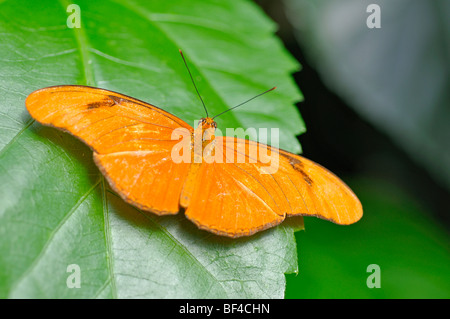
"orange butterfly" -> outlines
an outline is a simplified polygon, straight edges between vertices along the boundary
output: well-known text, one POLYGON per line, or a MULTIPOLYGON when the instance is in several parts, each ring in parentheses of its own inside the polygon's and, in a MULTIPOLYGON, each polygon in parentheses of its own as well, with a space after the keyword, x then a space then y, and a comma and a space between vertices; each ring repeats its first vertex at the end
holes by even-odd
MULTIPOLYGON (((247 236, 281 223, 288 216, 315 216, 340 224, 351 224, 362 218, 362 207, 357 197, 346 184, 325 168, 303 157, 263 144, 240 138, 215 136, 216 122, 210 117, 202 118, 196 130, 181 119, 159 108, 131 97, 104 89, 84 86, 63 85, 40 89, 30 94, 26 100, 26 106, 31 116, 39 122, 68 132, 82 140, 92 149, 95 162, 113 189, 127 202, 143 210, 160 215, 177 214, 181 209, 185 209, 185 215, 200 228, 216 234, 231 237, 247 236), (173 161, 175 147, 188 139, 187 156, 191 161, 173 161), (267 162, 276 159, 277 171, 269 171, 267 162), (186 131, 174 139, 174 132, 181 129, 186 131), (235 161, 239 156, 245 161, 235 161)), ((184 153, 178 149, 175 153, 184 153)))

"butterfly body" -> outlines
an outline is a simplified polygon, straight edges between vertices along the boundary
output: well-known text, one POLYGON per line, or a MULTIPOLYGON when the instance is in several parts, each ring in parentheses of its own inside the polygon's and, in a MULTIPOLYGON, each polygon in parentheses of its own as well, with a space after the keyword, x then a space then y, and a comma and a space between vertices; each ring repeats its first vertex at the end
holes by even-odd
POLYGON ((44 88, 31 93, 26 100, 26 106, 31 116, 42 124, 58 128, 68 132, 85 142, 93 151, 94 161, 111 186, 124 200, 140 209, 160 215, 175 214, 184 209, 186 216, 200 228, 216 234, 231 237, 247 236, 279 224, 288 216, 315 216, 340 224, 352 224, 362 217, 362 207, 355 194, 336 176, 321 166, 301 156, 263 144, 239 138, 215 135, 217 124, 211 116, 201 119, 195 129, 179 118, 155 106, 116 92, 92 87, 68 85, 44 88))

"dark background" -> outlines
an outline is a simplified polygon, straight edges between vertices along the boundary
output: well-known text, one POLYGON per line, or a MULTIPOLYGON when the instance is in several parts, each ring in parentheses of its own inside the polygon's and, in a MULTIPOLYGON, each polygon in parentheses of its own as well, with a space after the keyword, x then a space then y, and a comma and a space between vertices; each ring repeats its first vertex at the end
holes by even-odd
POLYGON ((303 149, 303 155, 323 165, 340 176, 367 176, 383 180, 395 185, 407 192, 424 206, 430 209, 427 211, 444 224, 449 230, 450 224, 448 204, 450 193, 443 187, 436 183, 426 170, 412 161, 408 155, 401 149, 385 134, 363 119, 335 93, 329 90, 323 82, 315 69, 310 64, 294 35, 294 29, 286 17, 283 1, 259 0, 257 2, 269 17, 273 19, 279 26, 277 33, 290 53, 302 64, 302 70, 293 75, 304 96, 304 101, 296 104, 306 124, 307 132, 298 137, 303 149))
MULTIPOLYGON (((345 227, 313 218, 304 218, 305 230, 296 232, 298 263, 298 274, 287 274, 285 298, 450 298, 449 228, 450 224, 447 201, 450 197, 449 189, 429 173, 430 167, 422 166, 419 156, 404 150, 405 140, 416 138, 408 134, 394 141, 392 132, 382 131, 384 127, 369 117, 364 118, 357 113, 362 109, 352 105, 348 94, 355 95, 355 89, 347 84, 347 96, 328 87, 325 83, 341 82, 341 74, 334 75, 329 64, 320 64, 324 59, 314 53, 324 53, 311 46, 318 43, 317 33, 308 32, 308 27, 313 29, 323 23, 324 15, 315 15, 314 9, 321 11, 327 4, 338 5, 340 0, 317 0, 295 2, 310 5, 301 8, 302 12, 295 12, 296 20, 290 20, 305 28, 301 34, 288 20, 284 1, 266 0, 256 0, 264 11, 279 27, 277 34, 287 49, 302 64, 302 69, 293 76, 305 99, 297 105, 308 131, 298 137, 303 149, 303 155, 326 167, 343 179, 353 190, 363 205, 364 217, 356 223, 345 227), (371 274, 368 268, 373 264, 379 267, 380 289, 370 289, 368 282, 371 274), (326 74, 333 74, 334 78, 328 79, 326 74)), ((430 37, 440 45, 445 44, 442 34, 428 34, 422 37, 408 29, 422 13, 420 1, 399 1, 397 9, 389 22, 399 25, 404 34, 397 38, 397 33, 384 43, 385 47, 377 47, 378 52, 389 52, 389 59, 397 63, 403 58, 402 54, 410 54, 404 42, 398 48, 403 35, 413 39, 421 51, 425 51, 421 45, 430 37), (402 21, 402 13, 413 5, 415 14, 402 21)), ((351 46, 351 42, 338 42, 346 37, 340 37, 321 49, 332 55, 329 51, 337 44, 354 58, 353 50, 358 46, 351 46)), ((399 104, 394 103, 388 105, 405 114, 405 124, 409 120, 407 112, 413 115, 413 106, 407 103, 399 104)), ((380 85, 391 89, 398 96, 405 93, 396 89, 389 77, 380 85)), ((367 108, 369 99, 380 93, 380 86, 373 87, 374 82, 360 82, 373 88, 375 95, 363 98, 367 108)), ((354 61, 342 61, 345 55, 333 55, 333 63, 341 63, 347 67, 354 61)), ((437 0, 425 5, 434 6, 433 16, 443 15, 437 0)), ((417 120, 414 127, 418 134, 437 140, 434 134, 425 135, 417 120)), ((430 126, 438 127, 434 121, 445 123, 445 111, 435 117, 430 126)), ((424 93, 409 86, 408 97, 415 99, 414 95, 424 93)), ((442 73, 447 70, 444 60, 431 60, 438 64, 442 73)), ((377 63, 384 63, 383 74, 390 74, 387 60, 380 59, 377 63)), ((420 111, 432 111, 432 105, 416 104, 420 111)), ((352 68, 353 82, 368 80, 353 72, 356 68, 352 68)), ((352 10, 352 1, 343 1, 347 15, 352 10)), ((411 81, 424 86, 432 80, 424 76, 420 81, 411 81)), ((358 12, 364 13, 367 1, 361 4, 355 1, 353 5, 359 5, 358 12)), ((392 28, 386 27, 383 34, 386 41, 392 33, 392 28)), ((426 26, 436 22, 428 16, 429 20, 416 21, 426 26)), ((449 106, 446 101, 440 100, 439 110, 445 110, 449 106)), ((390 3, 384 1, 381 16, 388 11, 390 3)), ((421 74, 417 65, 412 63, 411 67, 415 74, 421 74)), ((445 162, 436 160, 433 164, 445 166, 445 162)), ((361 61, 366 61, 367 56, 356 56, 361 61)), ((335 19, 333 26, 340 27, 340 22, 335 19)), ((445 156, 444 150, 437 154, 445 156)), ((445 172, 446 167, 441 167, 441 171, 445 172)), ((325 33, 331 31, 323 27, 325 33)), ((380 72, 377 68, 370 72, 380 72)), ((416 145, 418 153, 422 149, 416 145)), ((432 59, 440 56, 438 52, 432 59)), ((386 113, 384 118, 393 114, 386 113)))

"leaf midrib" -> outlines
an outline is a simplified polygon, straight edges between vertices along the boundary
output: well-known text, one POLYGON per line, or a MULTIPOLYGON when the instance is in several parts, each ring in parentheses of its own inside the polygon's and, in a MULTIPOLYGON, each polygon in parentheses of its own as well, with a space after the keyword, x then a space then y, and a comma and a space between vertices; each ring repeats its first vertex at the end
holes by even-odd
MULTIPOLYGON (((81 61, 84 74, 84 79, 85 85, 91 86, 95 86, 96 81, 95 80, 93 69, 89 65, 89 43, 85 32, 83 27, 78 28, 72 28, 76 40, 78 45, 78 50, 80 54, 81 61)), ((59 0, 61 5, 65 10, 72 3, 67 0, 59 0)))
MULTIPOLYGON (((97 296, 110 282, 111 284, 113 297, 117 297, 117 289, 115 284, 114 277, 112 254, 112 244, 109 220, 108 202, 104 177, 94 184, 90 190, 79 199, 54 230, 39 254, 29 267, 12 287, 16 287, 34 268, 38 264, 40 259, 44 256, 53 236, 57 232, 97 186, 102 183, 103 214, 105 225, 105 239, 107 251, 109 279, 108 279, 97 293, 97 296)), ((74 36, 77 42, 85 84, 92 86, 96 84, 94 71, 89 62, 90 48, 89 41, 83 28, 73 28, 74 36)), ((216 282, 223 288, 223 283, 206 268, 191 252, 191 251, 172 235, 167 229, 144 214, 140 212, 149 220, 160 228, 167 238, 184 251, 202 269, 210 275, 212 279, 216 282)), ((121 3, 125 7, 152 23, 166 38, 176 46, 176 41, 171 38, 171 36, 153 21, 136 9, 128 7, 121 3)), ((203 73, 200 68, 197 68, 198 72, 202 75, 209 87, 223 103, 224 106, 226 103, 208 79, 203 73)), ((25 131, 34 123, 34 120, 30 120, 7 145, 8 147, 16 142, 18 138, 25 131)), ((58 0, 65 10, 70 3, 66 0, 58 0)), ((236 123, 241 123, 234 115, 230 114, 236 123)), ((12 288, 10 294, 15 290, 12 288)), ((225 288, 224 292, 226 296, 225 288)))
MULTIPOLYGON (((109 275, 109 281, 111 284, 111 292, 113 298, 117 298, 117 291, 113 267, 112 239, 111 238, 110 226, 108 212, 109 214, 108 208, 105 183, 105 179, 102 175, 99 183, 101 182, 102 209, 104 225, 104 231, 106 254, 106 262, 109 275)), ((91 47, 83 27, 78 28, 72 28, 76 40, 78 45, 78 51, 81 59, 81 63, 83 71, 85 85, 92 86, 96 86, 96 83, 93 70, 89 62, 89 48, 91 47)), ((67 0, 58 0, 63 8, 67 8, 71 3, 67 0)))
MULTIPOLYGON (((112 247, 112 241, 110 227, 109 214, 106 191, 106 182, 104 177, 102 175, 101 182, 102 188, 103 214, 105 226, 104 229, 105 234, 106 254, 111 290, 113 298, 117 298, 118 294, 115 281, 113 256, 112 247)), ((88 39, 82 28, 74 28, 74 34, 77 41, 85 78, 85 84, 91 86, 96 86, 94 73, 91 67, 89 67, 89 54, 91 46, 90 47, 88 39)), ((216 282, 223 288, 222 282, 215 277, 187 248, 163 227, 148 216, 139 210, 139 213, 158 227, 164 233, 167 238, 180 248, 202 269, 216 282)), ((150 22, 154 25, 147 17, 134 9, 126 6, 122 3, 118 3, 137 14, 150 22)), ((163 34, 175 45, 175 41, 165 32, 160 27, 154 26, 163 34)), ((63 7, 67 7, 70 3, 65 0, 59 0, 63 7)), ((212 89, 213 87, 208 81, 208 86, 212 89)), ((218 97, 220 97, 216 91, 214 90, 218 97)), ((223 290, 225 296, 227 291, 223 290)), ((202 77, 206 78, 202 73, 202 77)))
POLYGON ((34 259, 29 266, 16 281, 12 285, 10 290, 8 294, 8 298, 10 298, 14 291, 18 286, 34 268, 38 265, 40 260, 44 257, 45 253, 51 244, 52 240, 56 235, 57 233, 75 212, 95 189, 100 183, 101 179, 99 179, 86 193, 82 195, 78 201, 75 204, 68 212, 55 228, 49 236, 46 242, 39 253, 34 259))
MULTIPOLYGON (((177 42, 157 23, 158 21, 151 20, 148 15, 148 11, 144 8, 130 5, 130 3, 126 2, 118 2, 114 1, 114 2, 131 11, 142 18, 147 21, 151 24, 172 43, 173 46, 177 47, 177 42)), ((226 106, 227 104, 221 96, 220 94, 214 87, 208 79, 208 78, 201 70, 201 68, 196 67, 198 72, 207 84, 209 88, 214 94, 217 98, 221 100, 222 104, 226 106)), ((232 117, 234 122, 238 123, 242 128, 243 124, 231 111, 228 115, 232 117)), ((190 60, 193 61, 192 57, 190 60)), ((184 22, 179 22, 182 23, 184 22)))
POLYGON ((117 289, 115 280, 114 265, 112 247, 111 226, 110 228, 109 212, 107 200, 106 189, 106 183, 105 178, 101 175, 101 185, 102 207, 104 226, 105 243, 106 251, 106 259, 107 267, 111 284, 111 291, 113 299, 117 299, 117 289))

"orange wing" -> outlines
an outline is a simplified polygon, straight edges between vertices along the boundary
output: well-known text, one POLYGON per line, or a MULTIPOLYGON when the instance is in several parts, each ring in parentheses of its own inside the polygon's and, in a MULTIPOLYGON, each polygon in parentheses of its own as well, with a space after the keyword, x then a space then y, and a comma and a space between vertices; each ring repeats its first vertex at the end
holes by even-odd
POLYGON ((339 224, 351 224, 362 218, 362 207, 357 197, 344 182, 323 167, 303 157, 259 143, 231 137, 216 137, 217 145, 215 149, 216 159, 221 157, 223 162, 202 163, 190 194, 184 194, 191 199, 185 215, 199 227, 217 234, 233 237, 246 236, 281 223, 287 216, 308 215, 326 219, 339 224))
POLYGON ((35 91, 26 98, 26 106, 32 117, 42 124, 55 127, 66 131, 79 138, 94 150, 94 160, 114 190, 126 201, 142 209, 159 214, 176 214, 179 210, 179 198, 190 164, 186 163, 175 164, 171 159, 172 148, 179 141, 171 139, 173 129, 186 128, 189 132, 193 132, 193 128, 183 121, 167 112, 147 103, 112 91, 84 86, 54 86, 35 91))

